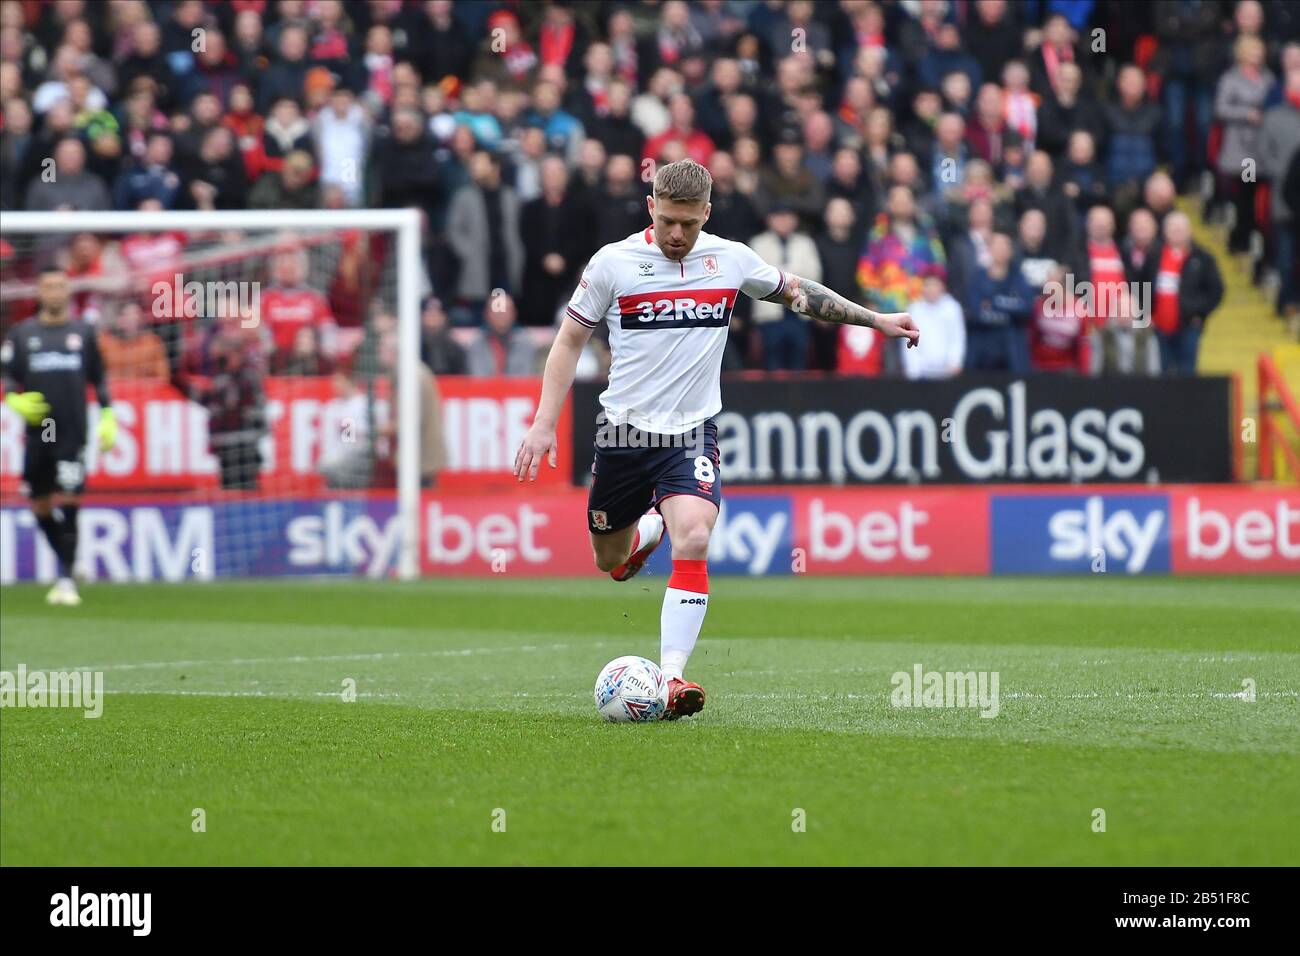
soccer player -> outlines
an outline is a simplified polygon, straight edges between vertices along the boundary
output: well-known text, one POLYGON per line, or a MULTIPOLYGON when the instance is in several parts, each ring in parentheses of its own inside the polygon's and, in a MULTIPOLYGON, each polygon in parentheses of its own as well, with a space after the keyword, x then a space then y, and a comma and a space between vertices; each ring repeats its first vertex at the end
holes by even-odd
POLYGON ((74 606, 82 603, 73 578, 78 539, 77 520, 80 496, 85 484, 84 454, 87 435, 86 383, 94 385, 101 410, 96 433, 103 451, 114 445, 117 428, 93 325, 69 318, 69 280, 58 268, 41 271, 37 281, 38 314, 15 326, 0 348, 0 381, 5 393, 5 402, 27 421, 27 428, 23 477, 36 520, 58 559, 59 578, 45 598, 48 604, 74 606))
POLYGON ((908 313, 880 314, 853 303, 822 285, 769 265, 747 246, 702 232, 710 212, 711 177, 704 167, 688 159, 660 167, 647 203, 651 226, 599 250, 589 262, 573 295, 548 357, 537 414, 517 453, 514 468, 517 480, 534 480, 544 457, 556 467, 556 425, 582 349, 598 323, 607 321, 613 362, 599 429, 587 518, 597 567, 619 582, 634 577, 667 532, 672 542, 673 567, 661 612, 661 667, 670 684, 666 717, 673 719, 699 712, 706 698, 700 685, 684 680, 684 668, 697 640, 708 605, 707 550, 721 500, 715 415, 721 410, 720 369, 730 317, 739 293, 781 304, 795 312, 830 322, 866 326, 915 346, 920 334, 908 313))

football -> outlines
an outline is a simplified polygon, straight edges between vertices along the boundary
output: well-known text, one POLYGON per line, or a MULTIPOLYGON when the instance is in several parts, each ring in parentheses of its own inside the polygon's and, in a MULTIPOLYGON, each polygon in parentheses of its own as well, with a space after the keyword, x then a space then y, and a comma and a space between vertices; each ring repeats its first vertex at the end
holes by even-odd
POLYGON ((596 679, 594 697, 598 713, 608 722, 641 722, 658 720, 663 716, 667 703, 667 683, 659 667, 653 662, 640 656, 624 656, 613 660, 604 667, 596 679))

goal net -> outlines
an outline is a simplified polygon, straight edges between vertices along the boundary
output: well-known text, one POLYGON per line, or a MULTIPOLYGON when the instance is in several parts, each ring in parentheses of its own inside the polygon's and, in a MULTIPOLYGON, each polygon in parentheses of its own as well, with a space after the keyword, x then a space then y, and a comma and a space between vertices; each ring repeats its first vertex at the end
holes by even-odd
MULTIPOLYGON (((420 470, 419 300, 429 290, 418 248, 418 213, 412 210, 322 212, 120 213, 6 214, 0 222, 0 336, 37 312, 36 279, 41 269, 56 268, 68 275, 70 318, 88 324, 102 356, 118 426, 117 442, 109 451, 87 444, 78 570, 88 580, 172 580, 304 574, 416 575, 420 470)), ((21 481, 28 426, 14 410, 0 404, 0 580, 51 579, 57 563, 27 508, 21 481)), ((93 391, 86 395, 92 422, 98 414, 93 391)))

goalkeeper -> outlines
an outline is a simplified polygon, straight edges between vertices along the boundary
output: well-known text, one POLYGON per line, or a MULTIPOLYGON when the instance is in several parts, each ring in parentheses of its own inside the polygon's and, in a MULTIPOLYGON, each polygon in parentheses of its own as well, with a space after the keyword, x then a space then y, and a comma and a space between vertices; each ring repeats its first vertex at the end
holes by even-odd
POLYGON ((47 268, 37 278, 38 314, 14 327, 0 347, 0 379, 5 403, 27 423, 23 478, 35 518, 57 558, 59 578, 45 598, 49 604, 74 606, 81 603, 73 577, 78 539, 77 522, 79 499, 85 485, 85 447, 87 439, 87 384, 94 385, 101 410, 96 434, 101 450, 110 449, 116 440, 116 425, 94 327, 69 317, 69 281, 64 271, 47 268))

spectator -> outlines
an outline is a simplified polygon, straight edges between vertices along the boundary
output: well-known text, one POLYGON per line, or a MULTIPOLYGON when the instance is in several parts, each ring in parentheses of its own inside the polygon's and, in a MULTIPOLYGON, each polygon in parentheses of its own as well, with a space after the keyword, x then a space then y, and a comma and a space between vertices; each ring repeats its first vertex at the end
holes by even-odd
POLYGON ((98 333, 98 344, 106 374, 113 380, 169 380, 170 370, 162 340, 155 334, 144 327, 144 314, 138 302, 127 298, 98 333))
MULTIPOLYGON (((31 105, 33 112, 39 116, 47 112, 59 101, 70 97, 73 84, 77 79, 84 78, 82 66, 82 54, 73 46, 65 45, 57 48, 50 71, 51 78, 38 86, 32 94, 31 105)), ((88 108, 96 110, 104 109, 109 101, 104 91, 92 85, 87 103, 88 108)))
POLYGON ((667 103, 674 96, 684 91, 681 75, 671 68, 664 67, 655 70, 644 90, 633 98, 630 113, 632 120, 646 137, 654 137, 666 130, 671 125, 671 117, 667 103))
POLYGON ((513 189, 502 184, 500 159, 485 151, 477 151, 471 159, 471 183, 459 189, 452 198, 447 220, 447 239, 460 261, 457 295, 470 314, 481 311, 492 290, 500 289, 511 295, 520 288, 524 261, 524 251, 520 236, 520 209, 513 189))
POLYGON ((265 400, 261 368, 235 322, 232 328, 216 328, 205 351, 203 364, 210 373, 203 377, 174 372, 172 383, 186 397, 205 408, 208 413, 209 451, 218 461, 221 489, 226 490, 256 490, 262 465, 259 443, 266 431, 265 400))
MULTIPOLYGON (((835 63, 830 33, 824 23, 814 19, 814 3, 809 0, 790 0, 784 7, 782 16, 777 17, 768 34, 768 42, 771 49, 776 50, 790 47, 792 37, 798 35, 803 38, 804 47, 817 61, 820 68, 827 68, 835 63)), ((679 0, 675 0, 680 6, 685 7, 679 0)))
POLYGON ((86 170, 86 151, 81 142, 74 138, 65 138, 58 143, 54 151, 54 169, 58 171, 56 177, 48 180, 42 177, 33 181, 28 188, 25 205, 27 211, 45 212, 58 210, 105 211, 112 209, 112 201, 103 181, 95 174, 86 170))
MULTIPOLYGON (((420 474, 422 488, 431 488, 436 485, 437 475, 447 467, 448 457, 445 445, 440 391, 435 375, 426 363, 419 366, 418 390, 420 434, 420 474)), ((397 395, 397 336, 394 332, 385 335, 380 342, 380 356, 382 364, 390 370, 389 395, 397 395)), ((395 452, 397 442, 397 423, 391 414, 386 421, 379 423, 378 428, 381 436, 395 452)))
POLYGON ((825 196, 823 184, 803 164, 803 136, 799 129, 790 126, 782 131, 773 152, 773 163, 760 172, 758 195, 755 200, 761 211, 779 205, 788 207, 799 216, 801 227, 815 224, 824 210, 825 196))
POLYGON ((418 110, 408 108, 394 111, 390 135, 377 137, 367 166, 373 176, 372 185, 377 203, 385 207, 399 207, 414 206, 423 210, 434 228, 440 222, 434 211, 444 193, 444 185, 438 167, 428 161, 433 152, 433 145, 418 110))
MULTIPOLYGON (((974 6, 975 18, 968 29, 979 38, 979 43, 971 43, 971 53, 980 68, 980 72, 986 83, 994 78, 1001 76, 1007 62, 1019 55, 1023 48, 1022 34, 1016 19, 1018 4, 1009 4, 1004 0, 976 0, 974 6)), ((986 161, 997 162, 985 156, 986 161)))
POLYGON ((732 144, 727 131, 727 104, 739 97, 749 99, 752 107, 752 98, 742 91, 743 77, 736 59, 726 56, 720 56, 713 60, 709 82, 693 96, 696 114, 701 129, 719 148, 730 149, 732 144))
POLYGON ((831 176, 832 157, 835 145, 835 125, 828 113, 818 112, 810 113, 803 123, 803 166, 824 184, 831 176))
POLYGON ((940 227, 946 241, 950 241, 952 234, 963 229, 968 219, 968 210, 971 204, 981 201, 987 201, 993 204, 995 215, 998 219, 1009 220, 1014 196, 1009 187, 996 182, 991 167, 984 160, 974 159, 967 164, 964 180, 960 185, 948 188, 941 207, 940 227))
POLYGON ((157 24, 151 20, 145 19, 131 28, 130 51, 121 61, 117 70, 119 88, 125 90, 138 89, 137 80, 143 79, 151 85, 153 98, 160 109, 170 110, 177 104, 180 93, 180 82, 171 67, 171 60, 161 49, 161 32, 157 24))
POLYGON ((296 100, 303 95, 305 77, 310 64, 307 58, 308 40, 306 29, 298 23, 288 22, 283 25, 279 32, 276 59, 262 75, 258 85, 258 104, 259 112, 266 114, 273 104, 281 98, 296 100))
POLYGON ((246 208, 248 189, 243 161, 235 149, 233 135, 228 127, 221 126, 209 131, 204 137, 197 156, 188 161, 182 161, 182 178, 185 183, 181 204, 187 208, 203 210, 246 208))
POLYGON ((1296 221, 1300 211, 1289 206, 1285 198, 1284 183, 1288 168, 1300 151, 1300 66, 1286 73, 1285 100, 1265 113, 1259 136, 1259 173, 1271 182, 1269 218, 1273 244, 1275 267, 1280 280, 1276 305, 1279 316, 1294 314, 1300 301, 1294 268, 1296 253, 1296 221))
POLYGON ((238 58, 230 49, 222 30, 209 25, 204 32, 204 45, 195 53, 195 66, 187 75, 185 84, 189 97, 201 92, 213 94, 221 103, 227 103, 234 86, 240 84, 244 78, 238 58))
POLYGON ((296 99, 287 96, 276 99, 270 111, 263 129, 263 169, 277 173, 282 167, 284 160, 290 153, 300 151, 311 152, 313 145, 311 124, 303 115, 296 99))
POLYGON ((1173 212, 1166 218, 1163 228, 1163 243, 1158 263, 1154 288, 1153 323, 1158 336, 1164 370, 1195 375, 1201 334, 1205 323, 1223 299, 1224 289, 1218 268, 1211 253, 1192 241, 1190 219, 1182 212, 1173 212))
POLYGON ((1141 183, 1145 181, 1155 169, 1155 140, 1161 121, 1160 108, 1146 99, 1145 79, 1140 68, 1130 64, 1121 68, 1117 82, 1118 102, 1109 104, 1105 108, 1108 141, 1106 167, 1107 181, 1126 207, 1131 208, 1141 183))
POLYGON ((923 87, 914 94, 911 113, 902 123, 899 130, 905 151, 929 165, 930 152, 933 146, 936 126, 942 111, 942 100, 937 90, 929 87, 923 87))
POLYGON ((967 333, 966 370, 1004 370, 1019 374, 1027 372, 1030 366, 1025 328, 1030 320, 1035 294, 1025 281, 1015 260, 1012 238, 1004 233, 993 233, 989 243, 990 266, 977 270, 972 277, 965 310, 967 333))
POLYGON ((933 44, 918 64, 917 75, 921 85, 938 88, 943 78, 953 73, 962 73, 968 79, 968 89, 977 89, 982 81, 982 71, 977 59, 962 49, 961 36, 956 24, 951 22, 944 22, 934 36, 933 44))
POLYGON ((1078 220, 1074 205, 1054 180, 1052 160, 1045 151, 1036 151, 1028 160, 1025 183, 1016 195, 1016 213, 1019 218, 1029 209, 1039 209, 1047 219, 1047 250, 1049 255, 1058 261, 1072 261, 1076 237, 1080 234, 1077 226, 1078 220))
POLYGON ((260 319, 269 330, 275 351, 289 352, 293 349, 299 328, 314 328, 320 348, 328 356, 333 356, 337 348, 337 327, 326 297, 316 287, 317 283, 308 283, 309 260, 307 251, 300 248, 288 248, 275 254, 272 261, 272 285, 260 293, 260 319))
POLYGON ((922 282, 922 297, 908 304, 907 310, 921 332, 920 340, 916 347, 901 349, 903 374, 909 379, 933 379, 948 378, 960 373, 964 365, 966 344, 966 328, 961 307, 955 298, 947 292, 940 270, 931 269, 922 282))
POLYGON ((303 325, 298 328, 294 334, 292 346, 289 350, 277 349, 272 356, 271 365, 271 374, 279 376, 322 376, 334 374, 334 364, 321 353, 316 326, 303 325))
POLYGON ((126 171, 119 177, 114 190, 116 208, 121 210, 136 209, 146 199, 155 199, 161 208, 170 209, 175 206, 180 192, 181 180, 173 165, 173 144, 169 135, 161 131, 153 131, 149 137, 145 155, 141 162, 126 171))
POLYGON ((24 185, 23 170, 28 163, 28 152, 36 141, 32 127, 32 113, 26 101, 17 95, 4 99, 0 130, 0 210, 12 210, 21 208, 24 185))
POLYGON ((468 371, 466 352, 453 336, 449 327, 447 315, 440 300, 431 296, 426 302, 422 311, 421 359, 434 375, 465 375, 468 371))
MULTIPOLYGON (((771 207, 767 215, 768 230, 751 239, 751 249, 766 262, 788 275, 797 275, 813 281, 821 281, 822 265, 814 241, 799 230, 799 213, 790 205, 779 202, 771 207)), ((768 371, 780 370, 801 371, 806 368, 810 341, 807 316, 794 313, 777 302, 755 301, 752 307, 752 320, 761 333, 764 366, 768 371)))
POLYGON ((523 206, 520 215, 520 225, 524 251, 523 296, 524 304, 519 319, 525 325, 551 326, 554 322, 560 303, 569 295, 576 280, 578 268, 587 258, 591 234, 580 226, 586 214, 585 206, 569 189, 567 172, 563 159, 551 155, 542 161, 542 196, 523 206))
POLYGON ((543 158, 547 155, 545 136, 540 126, 523 126, 520 131, 510 152, 513 171, 513 185, 520 203, 530 202, 541 195, 541 167, 543 158))
POLYGON ((1047 226, 1044 214, 1038 209, 1028 209, 1018 221, 1016 254, 1021 275, 1036 296, 1050 279, 1051 274, 1058 265, 1065 265, 1047 252, 1046 241, 1047 226))
POLYGON ((943 114, 936 123, 934 144, 931 153, 931 186, 933 193, 937 196, 954 186, 962 184, 965 178, 967 161, 967 148, 964 141, 966 125, 960 114, 949 112, 943 114))
POLYGON ((561 108, 561 91, 555 82, 540 82, 534 90, 535 110, 527 121, 541 127, 546 137, 548 149, 563 155, 568 163, 576 164, 582 143, 586 139, 581 121, 561 108))
POLYGON ((195 96, 191 102, 188 113, 173 114, 171 125, 171 130, 174 136, 177 156, 184 160, 189 159, 195 156, 208 132, 221 125, 221 105, 214 95, 204 92, 195 96))
MULTIPOLYGON (((600 246, 623 239, 644 227, 648 216, 644 192, 636 178, 636 165, 632 156, 620 154, 609 157, 606 164, 605 187, 595 207, 595 246, 600 246)), ((709 231, 718 235, 726 235, 720 230, 724 226, 727 213, 719 206, 718 176, 714 175, 713 211, 709 223, 709 231), (718 218, 721 211, 723 219, 718 218)), ((715 153, 715 164, 718 157, 727 154, 715 153)))
POLYGON ((1066 158, 1061 167, 1060 178, 1064 194, 1073 201, 1077 215, 1081 221, 1093 206, 1108 203, 1110 198, 1106 177, 1101 166, 1096 160, 1095 145, 1091 134, 1083 130, 1076 130, 1070 136, 1066 158))
POLYGON ((1162 171, 1157 171, 1148 178, 1143 188, 1143 198, 1144 204, 1155 216, 1158 222, 1162 224, 1165 218, 1174 211, 1177 194, 1175 184, 1172 178, 1162 171))
POLYGON ((500 149, 503 132, 496 114, 499 108, 496 83, 489 79, 484 79, 466 87, 462 95, 462 108, 452 114, 452 120, 459 125, 467 126, 473 134, 477 145, 481 148, 494 151, 500 149))
POLYGON ((1154 17, 1158 49, 1150 68, 1162 77, 1164 139, 1177 193, 1185 192, 1192 176, 1200 171, 1204 157, 1208 154, 1207 146, 1213 111, 1213 79, 1220 71, 1220 12, 1213 3, 1188 3, 1183 0, 1156 0, 1154 17), (1190 131, 1186 123, 1189 113, 1192 121, 1190 131))
POLYGON ((977 269, 987 269, 990 264, 989 241, 994 231, 994 210, 992 202, 988 197, 972 200, 966 212, 968 226, 960 233, 952 237, 948 245, 948 288, 959 303, 967 301, 971 281, 977 269))
POLYGON ((1033 303, 1033 315, 1028 331, 1030 365, 1036 371, 1069 371, 1084 372, 1088 370, 1089 355, 1084 302, 1068 293, 1067 272, 1065 265, 1053 263, 1047 282, 1033 303))
POLYGON ((319 183, 314 180, 314 165, 311 154, 305 151, 296 151, 286 156, 279 172, 264 174, 254 186, 249 196, 249 207, 253 209, 321 209, 321 196, 319 183))
POLYGON ((601 142, 608 155, 626 155, 635 159, 642 155, 646 138, 645 133, 633 120, 630 112, 632 103, 632 89, 624 80, 616 79, 610 82, 606 98, 606 112, 594 121, 591 134, 601 142))
POLYGON ((494 295, 485 306, 483 312, 483 326, 468 352, 469 373, 478 377, 535 375, 538 355, 536 347, 529 333, 516 325, 517 311, 513 298, 507 294, 494 295))
POLYGON ((347 374, 341 371, 333 374, 331 381, 334 397, 322 410, 321 451, 317 466, 328 488, 343 489, 362 489, 371 485, 375 462, 374 446, 371 440, 372 407, 366 390, 347 374))
POLYGON ((921 297, 922 274, 931 267, 946 267, 946 258, 937 234, 927 218, 918 215, 912 191, 907 186, 897 185, 889 190, 886 210, 880 214, 868 236, 858 263, 858 284, 865 292, 868 306, 877 311, 890 313, 904 311, 907 304, 921 297))
POLYGON ((1037 134, 1037 98, 1029 89, 1030 77, 1029 70, 1021 60, 1011 60, 1003 70, 1004 104, 1007 127, 1021 137, 1028 152, 1032 150, 1037 134))
POLYGON ((328 107, 316 114, 312 124, 315 144, 321 163, 320 181, 322 185, 337 185, 342 189, 347 205, 356 206, 360 204, 365 176, 365 159, 369 152, 370 122, 365 111, 347 87, 339 87, 331 95, 328 107))
POLYGON ((1076 31, 1064 14, 1057 12, 1048 13, 1043 28, 1041 42, 1038 48, 1030 57, 1031 68, 1031 89, 1044 101, 1054 93, 1059 94, 1069 81, 1063 81, 1063 75, 1068 72, 1065 66, 1078 62, 1079 56, 1076 47, 1076 31))
MULTIPOLYGON (((713 180, 710 216, 706 230, 717 236, 739 242, 747 242, 761 231, 763 222, 750 198, 736 189, 735 165, 730 153, 720 150, 714 153, 708 166, 713 180)), ((643 223, 647 215, 643 194, 637 210, 637 223, 643 223)))
MULTIPOLYGON (((860 302, 862 297, 857 285, 857 259, 861 243, 854 209, 848 198, 833 198, 828 202, 824 218, 826 224, 816 237, 817 254, 822 266, 822 282, 829 288, 837 290, 852 301, 860 302)), ((811 326, 815 368, 828 371, 835 370, 841 334, 850 331, 850 327, 815 321, 811 326)))
POLYGON ((1001 164, 1004 134, 1006 130, 1002 88, 995 83, 986 83, 980 88, 976 101, 974 115, 966 127, 965 137, 968 151, 973 158, 981 159, 995 167, 1001 164))
POLYGON ((405 31, 412 41, 407 54, 424 77, 437 81, 445 76, 465 77, 470 75, 470 63, 472 59, 473 40, 458 19, 452 0, 433 0, 408 11, 412 21, 411 29, 405 31))
POLYGON ((245 175, 250 179, 256 179, 263 170, 265 157, 263 143, 265 120, 261 115, 255 112, 253 95, 249 83, 240 83, 232 87, 227 112, 220 122, 231 131, 244 161, 245 175))
POLYGON ((711 139, 702 131, 696 128, 694 105, 686 93, 677 93, 669 101, 670 126, 646 141, 641 156, 642 161, 662 162, 666 145, 672 142, 680 142, 685 149, 685 155, 699 163, 707 166, 715 147, 711 139))
MULTIPOLYGON (((1104 206, 1096 206, 1089 210, 1086 222, 1087 238, 1088 275, 1091 283, 1090 336, 1089 355, 1091 373, 1155 374, 1159 367, 1158 349, 1140 298, 1131 300, 1126 264, 1115 238, 1115 217, 1112 210, 1104 206)), ((1154 238, 1154 220, 1144 211, 1151 224, 1151 234, 1154 238)))
POLYGON ((1038 111, 1036 147, 1045 151, 1055 160, 1061 159, 1066 151, 1071 135, 1078 130, 1084 130, 1092 136, 1094 144, 1103 143, 1106 132, 1105 113, 1092 97, 1082 90, 1083 74, 1078 64, 1066 62, 1059 66, 1056 91, 1045 98, 1038 111))
POLYGON ((571 92, 567 108, 583 125, 588 136, 595 135, 592 131, 596 123, 609 113, 609 88, 614 79, 614 61, 612 52, 608 44, 601 42, 589 43, 582 57, 584 72, 579 87, 571 92))
POLYGON ((943 101, 945 110, 955 113, 965 119, 970 115, 971 107, 972 90, 968 76, 961 72, 952 72, 943 77, 940 87, 941 96, 943 101))
POLYGON ((1258 133, 1263 120, 1263 107, 1274 82, 1274 76, 1264 64, 1265 44, 1255 36, 1240 36, 1234 46, 1235 66, 1220 78, 1215 97, 1215 115, 1224 125, 1217 170, 1223 178, 1226 191, 1234 203, 1236 214, 1234 225, 1229 236, 1229 252, 1247 251, 1250 232, 1254 224, 1254 204, 1256 177, 1243 175, 1248 161, 1253 165, 1258 156, 1258 133))
POLYGON ((856 231, 861 232, 863 227, 874 215, 874 189, 872 183, 863 172, 860 153, 855 147, 842 146, 834 152, 829 173, 825 183, 825 194, 828 201, 838 198, 845 199, 852 208, 856 231))

